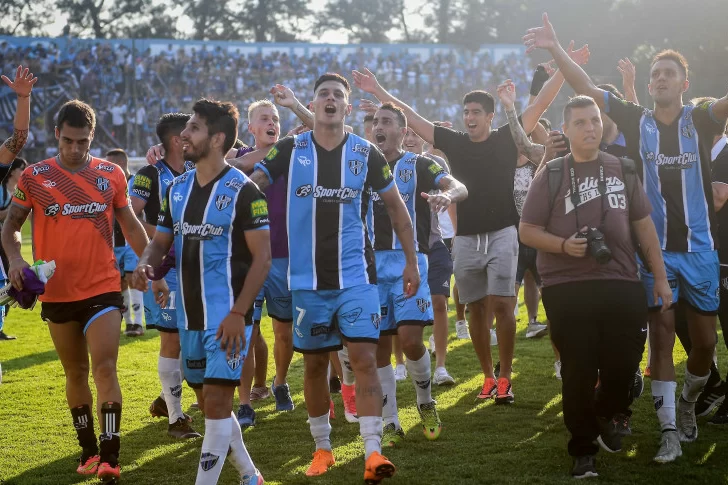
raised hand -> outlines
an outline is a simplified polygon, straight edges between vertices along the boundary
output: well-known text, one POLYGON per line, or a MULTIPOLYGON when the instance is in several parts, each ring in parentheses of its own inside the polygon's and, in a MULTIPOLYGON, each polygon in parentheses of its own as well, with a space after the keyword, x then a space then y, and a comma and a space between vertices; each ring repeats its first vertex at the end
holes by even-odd
POLYGON ((584 65, 588 63, 590 56, 590 52, 587 44, 575 51, 573 49, 574 45, 574 41, 572 40, 569 45, 567 52, 572 60, 579 65, 584 65))
POLYGON ((636 69, 635 67, 629 58, 619 59, 617 68, 621 74, 623 81, 623 85, 628 86, 634 86, 636 75, 636 69))
POLYGON ((550 78, 556 72, 556 68, 553 65, 553 59, 545 63, 539 65, 543 66, 550 78))
POLYGON ((18 66, 15 76, 15 79, 12 81, 4 75, 1 76, 2 80, 20 97, 26 97, 30 96, 33 87, 38 80, 38 78, 34 77, 33 73, 30 73, 28 68, 23 68, 22 66, 18 66))
POLYGON ((359 105, 359 109, 366 112, 368 114, 372 114, 372 115, 379 109, 379 105, 378 105, 372 101, 367 99, 361 99, 359 105))
POLYGON ((164 158, 165 154, 164 148, 162 144, 157 144, 150 147, 146 155, 146 159, 148 164, 153 165, 160 160, 164 158))
POLYGON ((548 18, 548 16, 545 12, 542 17, 543 25, 539 27, 528 29, 522 40, 527 48, 526 53, 531 53, 535 48, 546 49, 550 49, 555 48, 558 44, 558 40, 554 29, 548 18))
POLYGON ((373 94, 380 88, 380 86, 375 76, 368 68, 364 68, 364 73, 356 70, 352 71, 353 79, 356 86, 360 89, 368 93, 373 94))
POLYGON ((500 100, 503 104, 506 109, 513 108, 516 98, 515 85, 512 80, 508 79, 497 87, 497 94, 500 100))
POLYGON ((270 93, 274 96, 275 103, 283 107, 290 108, 295 107, 297 103, 297 99, 291 89, 281 84, 277 84, 270 89, 270 93))

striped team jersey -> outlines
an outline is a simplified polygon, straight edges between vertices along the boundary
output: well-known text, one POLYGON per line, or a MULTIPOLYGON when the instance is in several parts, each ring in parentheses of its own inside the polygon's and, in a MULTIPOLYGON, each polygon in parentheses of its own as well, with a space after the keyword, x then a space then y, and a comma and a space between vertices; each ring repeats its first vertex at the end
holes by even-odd
MULTIPOLYGON (((235 168, 228 166, 213 180, 203 187, 198 184, 194 169, 174 179, 163 200, 156 231, 174 233, 174 245, 178 282, 177 302, 181 304, 182 312, 178 312, 178 327, 190 330, 205 330, 216 329, 229 312, 241 291, 253 257, 246 243, 244 232, 254 230, 268 230, 268 212, 265 197, 245 174, 235 168)), ((246 320, 252 319, 252 308, 246 320)))
MULTIPOLYGON (((438 163, 429 158, 406 151, 399 159, 389 163, 397 187, 406 206, 414 227, 415 247, 418 252, 428 254, 432 219, 429 204, 420 194, 438 190, 438 182, 448 174, 438 163)), ((401 243, 396 236, 386 206, 377 193, 371 193, 371 199, 372 203, 369 208, 367 220, 368 227, 374 250, 402 250, 401 243)))
POLYGON ((365 222, 369 199, 369 187, 376 192, 382 193, 394 187, 391 171, 381 151, 362 138, 348 133, 341 144, 329 152, 316 143, 312 131, 286 138, 276 144, 261 163, 255 166, 268 176, 271 183, 287 173, 287 209, 286 216, 290 258, 288 280, 290 290, 310 290, 343 289, 358 285, 376 283, 376 272, 373 253, 365 222))
MULTIPOLYGON (((181 174, 177 172, 168 165, 165 160, 161 160, 153 165, 148 165, 140 169, 133 178, 130 189, 130 196, 143 200, 145 204, 143 211, 146 221, 150 224, 156 224, 163 199, 168 189, 172 184, 175 178, 181 174)), ((190 162, 185 162, 185 172, 191 170, 195 166, 190 162)))
POLYGON ((712 102, 703 102, 696 106, 686 105, 677 119, 671 125, 665 125, 655 119, 653 111, 620 99, 605 91, 605 112, 617 125, 624 136, 628 156, 636 162, 646 192, 653 209, 652 215, 662 250, 678 252, 694 252, 711 251, 717 249, 717 230, 711 184, 711 150, 714 136, 722 134, 724 125, 715 120, 712 113, 712 102))

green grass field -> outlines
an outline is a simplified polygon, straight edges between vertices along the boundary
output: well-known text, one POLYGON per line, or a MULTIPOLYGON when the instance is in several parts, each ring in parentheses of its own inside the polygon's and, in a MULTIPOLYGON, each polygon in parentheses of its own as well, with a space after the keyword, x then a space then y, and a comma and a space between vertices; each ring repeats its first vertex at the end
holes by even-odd
MULTIPOLYGON (((538 484, 569 483, 571 461, 566 452, 567 434, 562 421, 560 383, 553 375, 553 356, 548 340, 525 340, 525 307, 521 305, 513 380, 516 404, 503 407, 474 402, 483 380, 470 342, 450 338, 448 368, 457 381, 455 387, 433 389, 445 428, 438 442, 427 442, 419 428, 414 391, 409 380, 398 384, 399 414, 408 437, 400 448, 384 452, 398 467, 397 475, 388 483, 413 484, 538 484)), ((0 342, 3 381, 0 385, 0 483, 31 485, 97 483, 91 479, 84 481, 75 471, 78 448, 65 401, 63 373, 46 329, 36 312, 12 310, 5 330, 19 337, 15 342, 0 342)), ((166 437, 167 421, 150 417, 147 406, 160 392, 157 374, 158 334, 152 330, 139 339, 121 337, 119 377, 124 397, 121 464, 123 484, 186 484, 194 482, 202 440, 179 442, 166 437)), ((302 358, 296 354, 288 377, 296 407, 292 413, 275 413, 272 398, 257 404, 257 426, 244 433, 245 443, 268 484, 362 484, 363 449, 356 425, 345 423, 340 395, 335 397, 337 418, 333 422, 332 441, 337 464, 328 474, 311 480, 303 475, 313 452, 302 391, 302 358)), ((728 429, 702 425, 698 442, 683 447, 684 455, 675 465, 659 466, 650 462, 658 446, 659 433, 647 382, 645 394, 634 404, 633 434, 620 455, 598 454, 599 479, 591 480, 596 483, 681 483, 726 483, 728 474, 728 429)), ((232 466, 226 465, 220 484, 237 484, 232 466)), ((203 419, 200 413, 191 409, 195 428, 203 433, 203 419)), ((182 407, 186 408, 195 400, 191 389, 185 388, 182 407)), ((266 338, 272 346, 271 321, 265 318, 262 327, 266 338)), ((679 344, 674 356, 681 374, 685 357, 679 344)), ((721 347, 720 361, 724 370, 728 357, 721 347)), ((269 383, 274 372, 271 352, 269 383)))

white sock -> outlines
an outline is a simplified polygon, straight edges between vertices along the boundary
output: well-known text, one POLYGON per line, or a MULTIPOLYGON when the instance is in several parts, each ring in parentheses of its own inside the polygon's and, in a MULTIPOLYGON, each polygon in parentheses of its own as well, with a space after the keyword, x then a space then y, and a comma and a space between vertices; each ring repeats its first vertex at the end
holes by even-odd
POLYGON ((430 356, 426 347, 423 355, 418 361, 407 360, 406 365, 416 391, 418 405, 420 405, 432 402, 431 387, 431 365, 430 356))
POLYGON ((129 289, 129 302, 128 306, 130 315, 130 321, 127 322, 138 325, 142 325, 143 321, 143 292, 135 289, 129 289))
POLYGON ((317 450, 320 449, 331 451, 331 443, 330 439, 331 427, 329 420, 329 415, 328 411, 325 415, 318 417, 313 417, 309 416, 309 421, 311 434, 314 439, 317 450))
POLYGON ((244 444, 242 434, 241 428, 234 413, 231 413, 231 424, 230 455, 231 462, 242 477, 246 475, 251 476, 255 474, 256 468, 244 444))
POLYGON ((706 376, 701 377, 693 375, 685 368, 685 377, 684 386, 682 392, 682 398, 686 401, 693 403, 697 401, 707 382, 710 375, 710 371, 706 376))
POLYGON ((382 418, 377 416, 359 416, 360 434, 364 442, 365 452, 365 460, 374 452, 381 452, 382 426, 382 418))
POLYGON ((217 483, 227 455, 230 446, 232 425, 229 421, 231 418, 220 419, 216 420, 205 418, 205 430, 197 476, 195 485, 216 485, 217 483))
POLYGON ((131 325, 131 315, 130 294, 130 290, 128 289, 122 292, 123 302, 125 310, 123 313, 123 318, 126 325, 131 325))
POLYGON ((180 370, 180 359, 166 358, 159 355, 158 362, 158 373, 162 387, 162 393, 167 406, 170 424, 174 423, 179 419, 184 417, 181 405, 182 383, 182 376, 180 370))
POLYGON ((662 381, 652 380, 651 385, 653 400, 659 423, 662 431, 671 430, 676 430, 675 395, 677 383, 672 381, 662 381))
POLYGON ((343 347, 342 349, 338 351, 338 354, 342 369, 342 383, 346 385, 355 385, 355 378, 353 370, 350 361, 347 347, 343 347))
POLYGON ((387 365, 384 367, 378 368, 377 372, 381 384, 383 400, 382 413, 382 419, 385 426, 390 423, 394 423, 396 428, 400 428, 401 426, 398 419, 398 414, 396 396, 396 382, 394 372, 394 370, 391 365, 387 365))

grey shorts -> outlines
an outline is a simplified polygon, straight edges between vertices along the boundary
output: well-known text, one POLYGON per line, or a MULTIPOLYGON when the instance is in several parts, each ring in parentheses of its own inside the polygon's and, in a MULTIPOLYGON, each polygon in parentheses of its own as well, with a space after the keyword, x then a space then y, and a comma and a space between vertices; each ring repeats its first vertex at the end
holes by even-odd
POLYGON ((460 303, 467 304, 481 299, 486 296, 496 296, 515 297, 515 287, 518 256, 518 237, 515 225, 500 230, 476 235, 456 236, 453 245, 454 269, 455 280, 457 284, 460 303))

